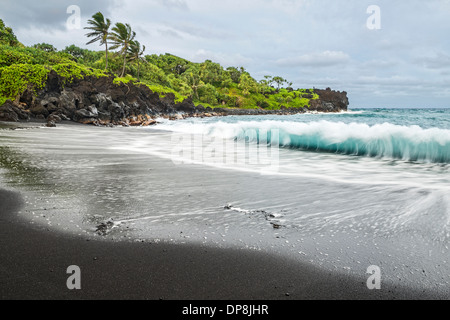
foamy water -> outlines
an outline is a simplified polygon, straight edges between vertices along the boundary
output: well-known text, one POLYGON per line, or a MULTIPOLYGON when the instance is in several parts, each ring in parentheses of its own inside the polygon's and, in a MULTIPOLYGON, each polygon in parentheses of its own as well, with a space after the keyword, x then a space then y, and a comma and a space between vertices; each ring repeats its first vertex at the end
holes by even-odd
POLYGON ((222 247, 235 247, 289 255, 317 266, 339 272, 364 275, 369 265, 381 266, 386 281, 448 292, 450 279, 448 264, 450 260, 450 170, 448 161, 449 141, 448 112, 412 111, 409 116, 406 111, 370 111, 331 115, 304 115, 285 117, 241 117, 197 119, 163 123, 153 128, 118 128, 112 129, 71 126, 15 131, 0 131, 0 143, 16 151, 26 161, 21 167, 30 168, 27 175, 3 173, 3 183, 13 188, 25 190, 27 206, 20 214, 35 224, 84 236, 105 239, 141 241, 171 241, 177 243, 197 243, 222 247))

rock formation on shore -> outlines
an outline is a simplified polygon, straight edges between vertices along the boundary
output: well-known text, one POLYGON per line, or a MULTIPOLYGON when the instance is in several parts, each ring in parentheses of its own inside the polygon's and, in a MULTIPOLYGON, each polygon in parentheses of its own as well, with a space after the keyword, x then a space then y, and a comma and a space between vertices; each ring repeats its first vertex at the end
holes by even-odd
POLYGON ((236 115, 290 114, 303 113, 308 111, 329 112, 338 112, 347 110, 349 103, 346 92, 337 92, 330 89, 322 90, 315 89, 314 93, 319 95, 319 100, 311 100, 311 108, 292 108, 288 109, 283 107, 279 110, 215 108, 205 108, 200 105, 196 107, 191 99, 187 99, 180 103, 175 103, 175 97, 172 93, 162 96, 153 92, 145 85, 125 84, 114 84, 114 77, 85 77, 81 79, 76 79, 71 83, 66 83, 64 78, 51 71, 44 89, 34 92, 33 88, 28 88, 14 101, 8 100, 0 108, 0 121, 28 121, 32 119, 46 120, 50 127, 63 120, 70 120, 84 124, 107 125, 143 126, 155 124, 158 117, 163 117, 175 120, 187 117, 202 117, 236 115))

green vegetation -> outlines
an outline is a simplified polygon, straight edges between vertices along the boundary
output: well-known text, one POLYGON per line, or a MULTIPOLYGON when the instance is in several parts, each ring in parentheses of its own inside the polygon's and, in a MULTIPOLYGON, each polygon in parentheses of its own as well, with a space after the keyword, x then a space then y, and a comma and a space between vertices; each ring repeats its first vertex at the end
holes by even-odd
POLYGON ((91 30, 92 31, 85 36, 89 37, 93 37, 93 39, 86 44, 91 44, 99 41, 101 45, 105 45, 105 62, 106 60, 105 70, 109 69, 108 68, 108 47, 109 29, 111 25, 111 20, 105 18, 101 12, 99 12, 93 15, 92 19, 88 20, 90 27, 86 27, 87 30, 91 30))
POLYGON ((6 67, 0 69, 0 103, 6 101, 6 99, 13 99, 26 90, 29 85, 35 90, 44 88, 49 70, 40 65, 22 64, 13 64, 13 65, 6 67))
POLYGON ((123 66, 122 71, 120 77, 124 77, 126 65, 127 60, 128 52, 134 40, 136 33, 132 30, 130 24, 116 23, 115 27, 112 30, 113 32, 109 38, 112 42, 112 50, 120 48, 119 53, 123 58, 123 66))
POLYGON ((45 43, 38 43, 40 44, 36 44, 32 47, 41 50, 45 52, 57 52, 57 50, 53 45, 45 43))
POLYGON ((133 61, 137 62, 138 66, 137 76, 139 83, 140 81, 140 70, 141 62, 146 62, 146 61, 143 57, 143 55, 145 51, 145 45, 144 47, 143 45, 141 49, 141 45, 138 41, 132 41, 128 49, 128 61, 133 61))
POLYGON ((309 108, 311 100, 318 99, 318 95, 308 89, 293 89, 291 83, 279 76, 266 76, 258 82, 242 67, 224 67, 209 60, 199 63, 195 63, 168 53, 160 55, 153 54, 144 56, 145 48, 136 38, 136 34, 129 24, 117 23, 110 29, 113 24, 98 11, 89 21, 86 36, 91 39, 87 44, 98 43, 105 47, 105 51, 94 51, 71 45, 59 51, 50 44, 40 43, 30 47, 26 47, 19 43, 12 30, 7 28, 0 19, 0 106, 8 99, 14 99, 27 88, 38 90, 44 87, 48 73, 53 70, 66 79, 66 84, 87 76, 99 77, 115 75, 114 83, 144 85, 163 97, 172 93, 178 103, 191 97, 195 104, 213 108, 221 107, 234 108, 261 108, 269 110, 276 110, 282 108, 309 108))
POLYGON ((93 69, 84 67, 73 62, 68 62, 70 63, 65 63, 54 65, 51 68, 55 71, 61 76, 65 78, 66 83, 72 83, 76 79, 81 79, 87 76, 93 76, 97 77, 108 76, 105 73, 97 69, 93 69))
POLYGON ((0 45, 4 45, 15 46, 21 45, 14 34, 12 29, 6 26, 2 20, 0 18, 0 45))

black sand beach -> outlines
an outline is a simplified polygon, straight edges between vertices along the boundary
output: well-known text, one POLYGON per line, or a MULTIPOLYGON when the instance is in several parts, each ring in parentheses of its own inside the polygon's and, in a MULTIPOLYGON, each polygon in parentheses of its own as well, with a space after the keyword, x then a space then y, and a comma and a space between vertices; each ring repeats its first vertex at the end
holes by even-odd
MULTIPOLYGON (((66 127, 55 133, 33 129, 22 132, 27 149, 41 152, 42 159, 35 154, 33 160, 46 166, 45 157, 50 157, 55 164, 62 165, 64 169, 53 168, 44 172, 34 171, 16 159, 4 173, 12 170, 13 174, 5 174, 5 187, 0 187, 0 299, 127 299, 170 300, 289 300, 314 299, 448 299, 444 291, 428 291, 383 281, 382 290, 369 290, 366 285, 367 277, 364 269, 359 275, 317 268, 300 256, 295 259, 275 250, 254 250, 245 246, 223 247, 214 242, 197 243, 193 240, 184 243, 127 240, 119 241, 70 232, 62 232, 61 228, 37 221, 41 218, 24 209, 38 206, 21 187, 32 188, 34 194, 50 201, 49 208, 55 205, 57 209, 45 211, 45 215, 68 220, 67 216, 77 212, 76 202, 57 202, 49 191, 57 191, 55 182, 58 182, 59 197, 80 197, 92 212, 106 214, 105 202, 96 203, 100 196, 88 198, 95 184, 106 189, 115 184, 116 188, 104 193, 124 200, 119 210, 132 209, 139 211, 151 206, 159 215, 163 207, 177 214, 189 206, 198 207, 221 206, 237 192, 245 198, 251 197, 253 186, 271 183, 276 188, 285 183, 283 179, 278 182, 256 175, 240 175, 192 167, 175 166, 169 161, 152 157, 125 153, 118 156, 116 150, 99 149, 107 135, 111 141, 121 141, 122 134, 141 136, 139 132, 106 131, 102 128, 66 127), (67 268, 73 264, 81 268, 81 290, 70 291, 65 284, 68 278, 67 268), (132 198, 143 191, 147 195, 138 199, 132 198), (141 177, 152 177, 148 182, 141 177), (147 197, 153 200, 148 206, 147 197)), ((263 231, 275 238, 276 234, 268 222, 263 220, 263 231)), ((204 221, 196 220, 200 229, 191 228, 191 233, 201 233, 203 228, 208 228, 204 221)), ((16 145, 18 134, 4 135, 8 144, 16 145)), ((214 219, 226 216, 224 212, 208 214, 214 219)), ((187 215, 178 218, 190 220, 198 216, 187 215)), ((255 221, 244 215, 235 219, 246 219, 251 223, 255 221)), ((152 230, 163 234, 164 230, 158 230, 155 224, 152 230)), ((163 229, 165 225, 163 221, 157 225, 163 229)))
POLYGON ((45 232, 31 228, 16 217, 15 213, 21 205, 21 198, 19 194, 9 191, 1 190, 0 195, 0 277, 1 281, 0 292, 0 299, 119 299, 180 300, 252 300, 343 299, 425 299, 444 298, 421 292, 412 291, 407 288, 390 288, 386 285, 382 290, 371 291, 366 288, 365 278, 357 279, 320 271, 293 261, 250 251, 217 249, 199 246, 138 243, 110 243, 102 241, 88 241, 51 231, 45 232), (78 265, 81 269, 82 289, 73 291, 67 290, 66 283, 68 276, 65 271, 69 265, 78 265))

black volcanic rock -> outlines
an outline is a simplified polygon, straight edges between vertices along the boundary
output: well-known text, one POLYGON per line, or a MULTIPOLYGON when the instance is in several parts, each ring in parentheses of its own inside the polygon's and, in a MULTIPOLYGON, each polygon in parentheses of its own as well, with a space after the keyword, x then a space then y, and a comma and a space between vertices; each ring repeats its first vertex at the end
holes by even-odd
MULTIPOLYGON (((195 106, 191 98, 175 104, 175 94, 166 94, 163 98, 144 85, 126 84, 114 84, 114 76, 95 78, 97 77, 86 77, 82 79, 76 79, 71 83, 65 83, 65 79, 60 76, 55 72, 50 71, 45 88, 35 93, 30 87, 14 102, 8 100, 0 109, 0 121, 25 121, 33 117, 56 123, 62 120, 68 120, 99 125, 152 125, 156 117, 164 117, 172 119, 178 119, 184 117, 204 117, 234 115, 294 114, 306 112, 307 109, 283 108, 279 110, 251 109, 206 108, 201 105, 195 106)), ((311 100, 310 111, 337 112, 347 109, 349 103, 346 92, 316 89, 313 91, 321 97, 317 100, 311 100)))
POLYGON ((0 108, 0 121, 9 121, 11 122, 26 121, 30 119, 30 114, 19 106, 15 105, 11 100, 7 100, 0 108))
POLYGON ((311 110, 319 111, 324 112, 334 112, 345 111, 348 109, 349 101, 347 96, 347 92, 343 92, 333 91, 329 88, 325 90, 315 89, 314 93, 318 94, 320 98, 319 100, 311 100, 311 110))

